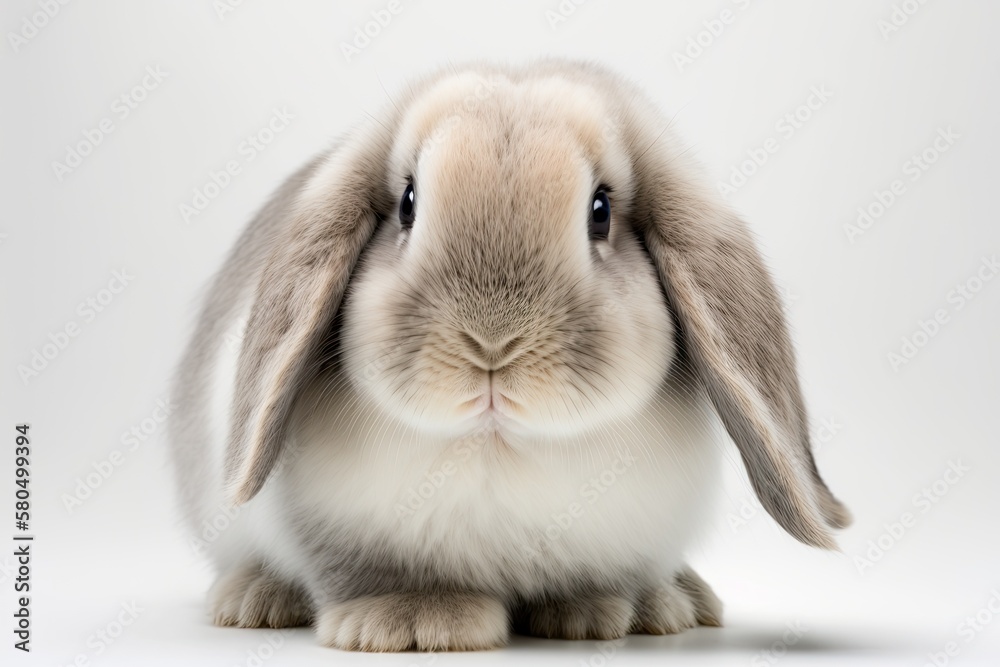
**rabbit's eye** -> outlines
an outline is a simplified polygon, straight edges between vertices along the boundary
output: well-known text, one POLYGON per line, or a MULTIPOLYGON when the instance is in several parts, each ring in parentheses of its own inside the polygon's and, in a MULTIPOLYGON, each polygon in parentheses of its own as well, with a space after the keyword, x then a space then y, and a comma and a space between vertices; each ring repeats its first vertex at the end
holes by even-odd
POLYGON ((408 229, 412 227, 414 221, 415 209, 415 193, 412 184, 408 184, 400 201, 399 214, 399 219, 402 227, 408 229))
POLYGON ((592 203, 592 211, 590 223, 590 239, 607 239, 609 234, 611 219, 611 205, 605 189, 599 189, 595 194, 592 203))

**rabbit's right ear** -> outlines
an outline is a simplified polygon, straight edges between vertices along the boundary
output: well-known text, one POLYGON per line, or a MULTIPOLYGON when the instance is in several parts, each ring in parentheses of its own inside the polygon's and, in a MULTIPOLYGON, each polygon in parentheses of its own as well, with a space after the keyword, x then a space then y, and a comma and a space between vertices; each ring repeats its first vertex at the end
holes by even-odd
POLYGON ((325 158, 301 188, 284 224, 276 224, 271 253, 259 280, 238 363, 231 427, 225 458, 225 472, 228 497, 237 505, 252 499, 262 487, 279 458, 286 441, 286 423, 296 395, 315 367, 315 357, 323 344, 345 292, 348 281, 362 250, 374 232, 381 211, 387 210, 390 198, 385 181, 391 142, 390 132, 382 123, 372 122, 362 131, 348 139, 325 158))

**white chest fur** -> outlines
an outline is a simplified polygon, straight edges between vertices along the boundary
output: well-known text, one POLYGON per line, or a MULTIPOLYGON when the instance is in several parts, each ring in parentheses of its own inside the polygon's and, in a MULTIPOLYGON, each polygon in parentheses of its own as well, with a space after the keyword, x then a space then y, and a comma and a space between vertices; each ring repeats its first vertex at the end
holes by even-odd
POLYGON ((299 505, 337 525, 357 526, 357 534, 391 540, 393 550, 410 558, 456 563, 484 572, 496 569, 522 574, 527 589, 544 571, 630 565, 669 572, 681 564, 683 551, 693 537, 714 490, 721 432, 704 397, 669 386, 638 416, 571 440, 514 439, 484 427, 460 437, 429 437, 388 418, 341 382, 339 391, 313 387, 328 408, 304 408, 309 414, 293 437, 295 452, 282 472, 299 505))

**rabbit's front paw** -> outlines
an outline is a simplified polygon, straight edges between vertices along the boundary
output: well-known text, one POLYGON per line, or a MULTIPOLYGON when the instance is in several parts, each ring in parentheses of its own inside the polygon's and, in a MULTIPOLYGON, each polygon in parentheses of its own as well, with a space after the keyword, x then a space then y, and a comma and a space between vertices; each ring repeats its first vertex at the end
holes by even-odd
POLYGON ((634 606, 628 598, 618 595, 608 594, 556 600, 550 600, 526 605, 519 618, 518 631, 529 635, 547 638, 577 640, 589 639, 608 640, 617 639, 628 634, 635 618, 634 606))
POLYGON ((319 613, 316 628, 319 639, 325 645, 341 649, 380 652, 403 651, 411 649, 425 651, 489 649, 506 644, 508 637, 508 618, 504 604, 497 600, 475 593, 424 593, 412 592, 362 597, 329 605, 319 613))
POLYGON ((214 585, 210 593, 214 624, 221 626, 235 626, 247 628, 269 627, 274 628, 293 627, 307 625, 311 622, 311 612, 309 600, 304 590, 294 584, 284 581, 255 563, 248 563, 239 566, 222 575, 214 585))
POLYGON ((663 582, 644 596, 640 605, 633 631, 649 634, 675 634, 698 625, 709 626, 722 626, 722 604, 707 583, 689 567, 684 567, 670 580, 663 582))

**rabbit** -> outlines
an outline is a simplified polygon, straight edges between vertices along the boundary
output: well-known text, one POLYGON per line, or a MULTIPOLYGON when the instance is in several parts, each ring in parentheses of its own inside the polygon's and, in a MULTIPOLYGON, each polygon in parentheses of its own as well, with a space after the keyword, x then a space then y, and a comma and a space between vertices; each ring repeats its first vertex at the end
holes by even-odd
POLYGON ((654 103, 625 78, 594 63, 549 59, 518 65, 473 64, 443 70, 419 80, 289 178, 251 222, 215 279, 174 381, 171 451, 185 516, 219 574, 208 595, 216 625, 277 628, 311 624, 322 645, 360 651, 475 650, 503 646, 513 632, 551 638, 609 640, 631 633, 663 634, 722 624, 722 604, 684 557, 709 520, 726 450, 734 441, 761 505, 789 534, 809 546, 836 549, 831 529, 847 527, 851 516, 822 481, 811 453, 806 415, 781 304, 749 230, 705 184, 654 103))

